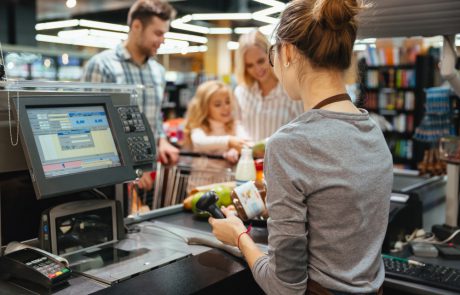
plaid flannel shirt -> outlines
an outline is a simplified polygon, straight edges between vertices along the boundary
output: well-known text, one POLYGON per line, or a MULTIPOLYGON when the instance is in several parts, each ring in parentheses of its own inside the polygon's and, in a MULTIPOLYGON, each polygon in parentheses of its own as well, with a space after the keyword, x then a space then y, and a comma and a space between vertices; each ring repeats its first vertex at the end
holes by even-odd
POLYGON ((166 136, 162 126, 162 118, 161 107, 164 95, 165 85, 165 69, 153 58, 149 58, 144 64, 140 66, 134 63, 128 50, 120 43, 116 48, 104 51, 91 58, 86 65, 82 80, 87 82, 127 84, 145 86, 144 90, 137 100, 141 111, 144 112, 153 132, 158 139, 166 136))

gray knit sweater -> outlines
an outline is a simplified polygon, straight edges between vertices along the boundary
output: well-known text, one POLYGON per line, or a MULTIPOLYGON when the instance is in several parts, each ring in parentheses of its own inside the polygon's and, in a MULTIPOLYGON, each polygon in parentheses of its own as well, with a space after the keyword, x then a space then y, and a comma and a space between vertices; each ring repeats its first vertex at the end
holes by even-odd
POLYGON ((268 255, 258 259, 252 270, 255 280, 267 294, 305 294, 308 277, 329 289, 353 293, 364 293, 376 291, 384 281, 384 269, 380 254, 387 225, 393 176, 392 167, 392 157, 381 131, 364 109, 360 114, 340 113, 323 110, 310 110, 283 127, 269 139, 265 160, 265 175, 267 183, 267 203, 270 217, 268 221, 268 255))

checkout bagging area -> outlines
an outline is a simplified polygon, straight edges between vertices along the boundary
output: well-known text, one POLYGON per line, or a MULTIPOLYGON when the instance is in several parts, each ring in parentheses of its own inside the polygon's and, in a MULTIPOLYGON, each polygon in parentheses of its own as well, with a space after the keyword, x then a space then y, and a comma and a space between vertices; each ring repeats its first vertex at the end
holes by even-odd
MULTIPOLYGON (((190 170, 177 179, 166 173, 167 169, 156 164, 155 139, 136 100, 142 93, 142 87, 106 84, 15 82, 4 82, 0 91, 0 208, 2 256, 0 260, 0 294, 236 294, 262 294, 238 248, 224 245, 213 236, 207 220, 183 209, 184 192, 189 190, 190 170), (154 195, 146 196, 133 185, 132 181, 151 171, 156 173, 154 195), (142 211, 140 204, 152 204, 142 211)), ((395 171, 389 222, 381 254, 405 262, 424 264, 447 269, 460 269, 460 255, 455 255, 460 240, 458 236, 448 237, 453 244, 445 253, 413 248, 413 242, 428 238, 433 226, 447 223, 454 229, 458 222, 458 165, 452 162, 453 176, 449 180, 444 176, 422 176, 406 171, 395 171), (451 195, 457 195, 446 202, 446 186, 451 195), (454 213, 445 214, 453 205, 457 208, 454 213)), ((458 286, 443 284, 444 272, 436 286, 434 278, 417 278, 402 273, 398 276, 386 275, 384 286, 384 294, 458 294, 458 286)), ((266 219, 253 219, 251 236, 263 252, 267 251, 267 236, 266 219)), ((222 180, 233 181, 230 171, 219 171, 226 176, 222 180)))

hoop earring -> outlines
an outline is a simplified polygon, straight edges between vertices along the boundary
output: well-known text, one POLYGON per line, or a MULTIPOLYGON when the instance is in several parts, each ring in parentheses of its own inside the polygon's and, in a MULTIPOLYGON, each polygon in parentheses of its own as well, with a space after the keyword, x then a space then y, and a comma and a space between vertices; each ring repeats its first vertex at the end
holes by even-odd
POLYGON ((290 62, 288 62, 284 64, 284 67, 288 68, 290 66, 290 62))

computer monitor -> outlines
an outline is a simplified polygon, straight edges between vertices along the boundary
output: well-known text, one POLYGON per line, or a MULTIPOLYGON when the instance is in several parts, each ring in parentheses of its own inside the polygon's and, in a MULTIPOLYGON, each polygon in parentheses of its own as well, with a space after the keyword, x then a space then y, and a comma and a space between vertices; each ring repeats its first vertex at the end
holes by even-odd
POLYGON ((37 199, 52 197, 60 195, 123 182, 134 179, 135 177, 127 146, 121 139, 123 132, 122 124, 109 96, 92 94, 91 95, 35 96, 21 96, 16 106, 16 117, 20 124, 21 141, 37 199))

